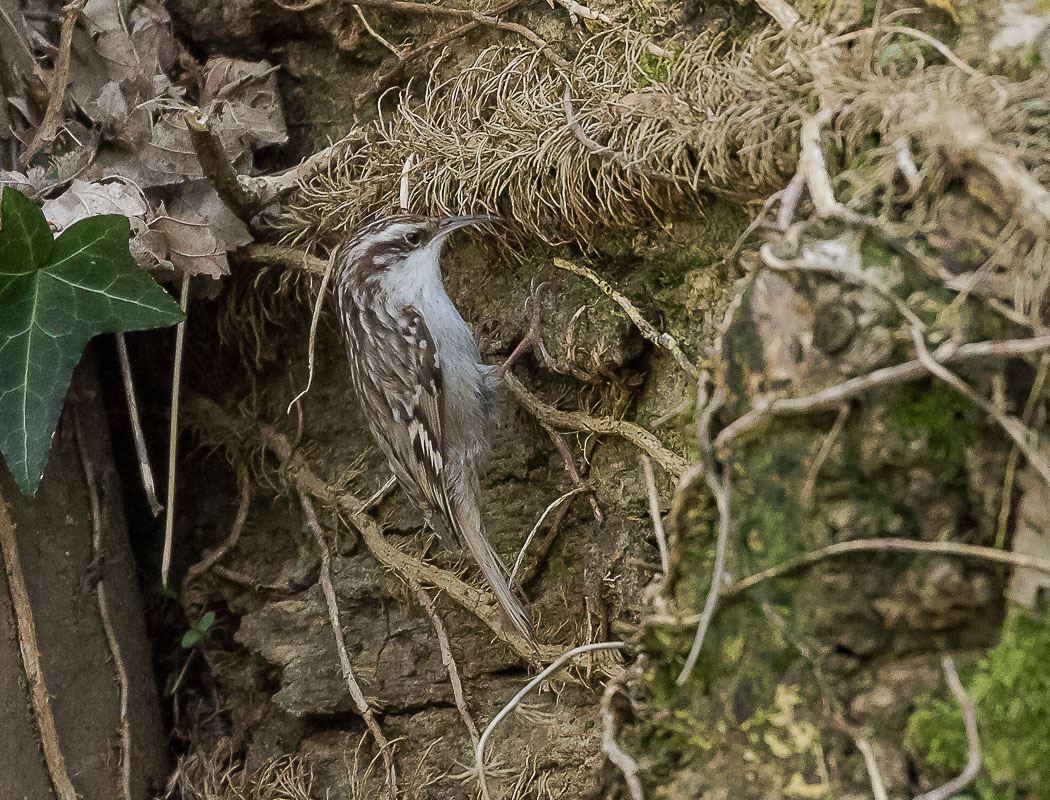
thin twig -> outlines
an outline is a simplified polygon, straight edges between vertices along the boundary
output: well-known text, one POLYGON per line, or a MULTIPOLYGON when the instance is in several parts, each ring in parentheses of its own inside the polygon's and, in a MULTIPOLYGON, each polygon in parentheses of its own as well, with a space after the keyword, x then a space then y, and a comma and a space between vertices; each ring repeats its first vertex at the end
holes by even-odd
POLYGON ((640 458, 643 470, 649 502, 649 508, 659 552, 662 571, 666 578, 670 572, 670 557, 659 505, 659 501, 652 464, 648 457, 643 454, 640 458))
POLYGON ((698 620, 693 642, 682 669, 675 681, 679 687, 687 682, 698 659, 708 629, 717 607, 719 597, 723 587, 731 519, 730 514, 730 493, 731 465, 725 462, 722 467, 723 472, 721 482, 709 470, 705 469, 705 479, 715 499, 719 515, 719 526, 715 559, 711 582, 702 612, 698 620))
POLYGON ((124 334, 118 331, 115 336, 134 443, 144 490, 151 512, 155 518, 164 508, 157 499, 155 483, 141 422, 134 385, 129 355, 124 334))
POLYGON ((3 559, 9 593, 17 627, 19 649, 24 673, 29 686, 29 692, 35 721, 38 728, 47 772, 58 800, 77 800, 77 793, 70 779, 61 749, 41 664, 41 656, 37 641, 35 624, 19 556, 15 530, 4 498, 0 495, 0 553, 3 559))
POLYGON ((314 275, 323 276, 327 271, 329 261, 310 255, 304 251, 289 247, 276 245, 267 245, 253 243, 237 249, 235 255, 259 264, 303 271, 314 275))
POLYGON ((853 737, 856 745, 862 754, 871 785, 875 800, 889 800, 885 787, 874 752, 868 740, 863 737, 853 737))
POLYGON ((800 504, 807 507, 810 505, 819 473, 844 427, 849 414, 850 406, 844 402, 840 407, 832 428, 824 439, 820 448, 810 467, 799 497, 800 504))
MULTIPOLYGON (((792 558, 729 584, 722 591, 722 597, 727 600, 737 598, 761 583, 780 578, 829 559, 857 553, 916 553, 987 561, 1013 567, 1031 569, 1050 576, 1050 559, 988 547, 945 541, 927 541, 893 538, 875 538, 834 543, 792 558)), ((701 618, 699 614, 676 617, 658 613, 649 617, 653 623, 689 627, 697 625, 701 618)))
POLYGON ((556 267, 573 273, 589 280, 605 294, 615 301, 624 311, 646 339, 670 353, 681 369, 694 379, 698 378, 698 370, 683 353, 675 337, 665 332, 658 331, 641 313, 629 299, 589 268, 566 259, 554 258, 553 262, 556 267))
MULTIPOLYGON (((171 405, 169 427, 169 449, 166 506, 165 529, 161 571, 162 585, 167 588, 171 561, 173 542, 176 467, 178 428, 178 416, 185 336, 186 320, 177 324, 171 396, 171 405)), ((184 315, 187 311, 190 293, 190 272, 184 272, 180 296, 180 305, 184 315)))
POLYGON ((358 711, 381 751, 386 769, 386 781, 392 798, 396 798, 398 793, 396 772, 391 745, 379 725, 354 675, 345 642, 337 599, 331 580, 331 553, 313 507, 312 502, 307 494, 300 492, 300 501, 308 524, 317 542, 321 557, 321 570, 319 579, 326 602, 330 623, 333 633, 343 676, 350 694, 358 711))
POLYGON ((1023 425, 1015 418, 1007 415, 975 391, 937 360, 928 350, 920 330, 913 326, 911 333, 919 360, 930 373, 946 383, 991 417, 1007 434, 1026 457, 1031 465, 1040 473, 1046 483, 1050 487, 1050 465, 1033 442, 1038 442, 1037 436, 1023 425))
POLYGON ((477 746, 479 739, 479 732, 467 705, 456 663, 452 655, 450 644, 445 627, 437 612, 432 600, 423 588, 419 587, 416 590, 416 598, 429 617, 438 639, 442 662, 449 676, 457 709, 470 735, 473 745, 477 746))
POLYGON ((468 19, 485 26, 518 34, 539 48, 547 58, 562 69, 568 71, 571 67, 570 63, 555 52, 546 41, 524 25, 502 21, 499 17, 486 15, 474 9, 463 9, 446 6, 415 2, 408 0, 358 0, 358 5, 365 7, 420 13, 432 15, 468 19))
POLYGON ((307 180, 328 163, 337 152, 346 152, 361 145, 367 138, 363 130, 355 128, 339 140, 306 158, 296 166, 271 176, 238 176, 238 182, 264 206, 273 200, 294 189, 307 180))
MULTIPOLYGON (((99 613, 107 644, 117 677, 119 693, 120 745, 120 765, 121 771, 120 794, 121 800, 131 800, 131 767, 132 745, 130 721, 128 711, 130 692, 130 681, 110 612, 102 570, 94 580, 99 613)), ((92 517, 92 563, 101 564, 105 556, 103 549, 103 532, 101 506, 92 463, 83 436, 78 416, 74 415, 74 431, 88 494, 92 517)))
POLYGON ((397 478, 392 476, 370 496, 365 501, 362 505, 361 512, 364 513, 368 511, 380 502, 394 489, 397 484, 397 478))
POLYGON ((563 436, 548 423, 542 420, 538 420, 562 457, 565 468, 575 488, 587 493, 593 516, 599 525, 604 524, 604 515, 595 496, 593 488, 589 486, 583 478, 576 465, 571 452, 563 436))
POLYGON ((931 791, 918 796, 914 800, 947 800, 958 793, 973 781, 980 769, 981 763, 981 748, 977 725, 977 720, 975 703, 966 692, 961 683, 953 659, 946 654, 942 660, 942 666, 952 693, 960 706, 968 742, 968 756, 967 763, 962 773, 954 779, 931 791))
POLYGON ((333 248, 329 257, 326 269, 319 287, 312 314, 308 343, 308 380, 305 388, 292 399, 287 408, 287 413, 308 393, 312 385, 314 371, 317 329, 328 286, 335 269, 339 248, 333 248))
POLYGON ((685 459, 669 450, 652 433, 633 423, 605 417, 594 417, 583 413, 559 410, 545 403, 529 391, 511 373, 504 375, 507 387, 523 406, 538 419, 555 427, 570 430, 583 430, 599 434, 615 434, 627 440, 652 457, 668 472, 679 479, 689 465, 685 459))
POLYGON ((911 27, 898 25, 894 25, 883 28, 886 32, 896 34, 905 34, 921 41, 935 49, 956 67, 972 77, 986 79, 996 83, 994 79, 967 64, 942 42, 929 34, 911 27))
POLYGON ((494 717, 483 732, 475 748, 475 765, 483 798, 490 800, 485 774, 484 757, 484 750, 488 739, 497 726, 521 701, 529 693, 570 660, 578 655, 597 650, 623 649, 627 644, 621 641, 592 643, 576 647, 562 654, 521 689, 494 717))
POLYGON ((239 473, 239 496, 238 507, 235 518, 228 535, 220 545, 197 563, 191 566, 187 573, 188 577, 196 577, 206 572, 235 547, 244 529, 250 508, 251 496, 251 482, 249 473, 246 468, 240 468, 239 473))
POLYGON ((645 800, 639 775, 639 769, 637 762, 625 751, 620 747, 616 739, 618 725, 615 714, 612 709, 612 700, 620 687, 618 681, 612 680, 605 686, 598 715, 602 725, 602 749, 608 760, 616 766, 622 773, 632 800, 645 800))
MULTIPOLYGON (((1000 548, 1005 545, 1012 503, 1013 487, 1020 454, 1020 448, 1015 444, 1011 449, 1008 457, 1001 494, 1001 502, 995 542, 995 546, 1000 548)), ((1050 355, 1044 354, 1041 359, 1029 395, 1022 413, 1021 419, 1022 425, 1029 426, 1043 391, 1050 367, 1050 355)))
MULTIPOLYGON (((457 39, 468 34, 481 25, 475 21, 471 21, 437 36, 423 44, 402 54, 393 68, 377 78, 372 88, 357 95, 353 102, 355 108, 359 108, 380 96, 404 76, 408 64, 425 55, 444 46, 457 39)), ((508 0, 493 10, 493 15, 498 17, 512 10, 521 4, 521 0, 508 0)))
POLYGON ((51 76, 48 101, 43 119, 26 149, 22 153, 19 160, 24 169, 43 147, 52 143, 59 131, 62 120, 62 110, 69 81, 71 60, 72 41, 78 19, 88 0, 75 0, 63 8, 63 13, 57 59, 51 76))
POLYGON ((399 49, 379 34, 371 25, 363 13, 359 4, 354 4, 353 7, 363 25, 368 33, 388 50, 396 57, 400 57, 401 53, 399 49))
POLYGON ((799 259, 788 261, 781 259, 773 253, 771 243, 767 242, 760 247, 760 255, 765 266, 776 271, 787 272, 793 271, 810 272, 832 276, 853 284, 871 289, 892 303, 897 310, 911 325, 923 331, 926 327, 904 301, 878 280, 862 270, 854 271, 844 268, 832 263, 812 263, 799 259))
POLYGON ((252 219, 262 205, 260 198, 251 194, 244 184, 239 181, 237 173, 223 147, 220 139, 213 129, 208 114, 199 108, 185 113, 184 118, 195 154, 205 176, 222 201, 241 221, 250 226, 252 219))
MULTIPOLYGON (((716 455, 711 440, 712 423, 716 414, 724 406, 725 392, 719 388, 709 398, 708 391, 711 384, 707 369, 701 375, 697 385, 697 413, 696 433, 701 455, 701 462, 692 469, 699 469, 716 502, 719 515, 719 521, 715 560, 712 573, 712 579, 702 612, 699 616, 693 642, 682 669, 676 680, 679 687, 687 681, 698 659, 708 628, 716 610, 725 574, 725 565, 731 521, 730 507, 732 466, 728 453, 724 458, 720 479, 716 466, 716 455)), ((682 477, 676 492, 678 493, 694 479, 692 473, 682 477)))
MULTIPOLYGON (((724 449, 733 440, 763 423, 767 417, 806 414, 821 410, 834 410, 844 402, 875 388, 896 385, 928 376, 928 369, 916 359, 854 378, 807 396, 799 398, 762 398, 756 402, 755 408, 738 418, 720 432, 715 440, 716 449, 724 449)), ((956 346, 950 342, 942 345, 933 352, 934 359, 943 364, 990 358, 1017 357, 1039 353, 1050 349, 1050 334, 1031 338, 980 342, 956 346)))
POLYGON ((580 493, 590 491, 587 487, 576 487, 560 496, 547 506, 540 516, 523 543, 516 558, 507 583, 513 585, 518 572, 521 566, 528 548, 538 531, 549 514, 568 500, 580 493))

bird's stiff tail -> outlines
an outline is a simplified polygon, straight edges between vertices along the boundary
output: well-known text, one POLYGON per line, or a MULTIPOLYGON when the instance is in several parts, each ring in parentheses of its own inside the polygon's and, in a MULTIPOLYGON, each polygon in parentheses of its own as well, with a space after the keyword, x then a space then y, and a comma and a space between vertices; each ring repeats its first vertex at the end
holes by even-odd
POLYGON ((467 509, 457 509, 452 521, 457 529, 458 538, 467 548, 479 566, 506 616, 520 634, 532 645, 536 645, 529 614, 525 607, 513 592, 507 580, 507 572, 488 543, 476 504, 470 504, 467 509))

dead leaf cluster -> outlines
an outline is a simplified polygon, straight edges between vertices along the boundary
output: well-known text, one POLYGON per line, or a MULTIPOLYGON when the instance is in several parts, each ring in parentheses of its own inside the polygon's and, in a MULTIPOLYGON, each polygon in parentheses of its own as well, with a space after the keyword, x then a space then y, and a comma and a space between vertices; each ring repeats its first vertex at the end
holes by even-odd
POLYGON ((12 164, 0 173, 0 181, 43 201, 48 220, 58 231, 89 214, 118 213, 130 218, 135 235, 131 250, 142 266, 217 277, 228 272, 226 252, 253 240, 248 228, 227 209, 205 179, 184 123, 185 112, 199 108, 208 116, 232 165, 250 175, 256 150, 288 140, 273 66, 268 64, 217 56, 200 65, 173 37, 171 19, 161 4, 150 0, 88 0, 70 41, 68 88, 56 85, 41 91, 51 77, 42 65, 48 53, 48 16, 8 0, 0 26, 0 42, 11 43, 13 56, 0 67, 8 125, 0 136, 9 139, 12 164), (15 160, 24 143, 33 139, 42 123, 48 93, 65 91, 62 123, 53 139, 42 144, 45 154, 22 164, 15 160))

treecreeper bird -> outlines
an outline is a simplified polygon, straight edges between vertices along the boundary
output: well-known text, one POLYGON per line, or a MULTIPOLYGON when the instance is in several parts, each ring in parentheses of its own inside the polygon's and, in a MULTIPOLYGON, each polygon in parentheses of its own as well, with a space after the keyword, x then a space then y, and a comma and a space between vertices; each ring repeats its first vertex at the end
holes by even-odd
POLYGON ((454 217, 440 220, 409 214, 383 217, 358 229, 341 246, 336 256, 335 288, 342 331, 349 359, 352 383, 373 436, 385 454, 396 479, 447 548, 467 546, 510 621, 525 638, 533 642, 528 614, 508 583, 507 572, 488 543, 482 518, 479 473, 490 452, 488 430, 497 420, 497 401, 501 380, 500 368, 483 364, 472 333, 445 291, 440 266, 441 251, 448 235, 459 228, 499 220, 488 216, 454 217))

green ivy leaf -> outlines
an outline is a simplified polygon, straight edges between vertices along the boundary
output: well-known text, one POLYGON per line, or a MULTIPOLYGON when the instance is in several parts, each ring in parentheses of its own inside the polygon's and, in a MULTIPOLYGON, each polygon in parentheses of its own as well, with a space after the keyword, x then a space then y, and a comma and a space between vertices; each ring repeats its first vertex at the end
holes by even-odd
POLYGON ((181 647, 184 649, 189 649, 196 645, 201 640, 202 636, 200 632, 195 629, 191 629, 184 634, 181 641, 181 647))
POLYGON ((196 630, 202 634, 206 633, 214 623, 215 619, 215 612, 211 611, 207 611, 201 618, 196 626, 196 630))
POLYGON ((40 209, 18 191, 4 187, 0 207, 0 427, 0 449, 23 493, 33 494, 38 487, 72 373, 89 339, 97 333, 138 330, 180 323, 184 316, 175 301, 134 261, 129 252, 130 224, 123 215, 94 216, 74 223, 55 240, 40 209))

